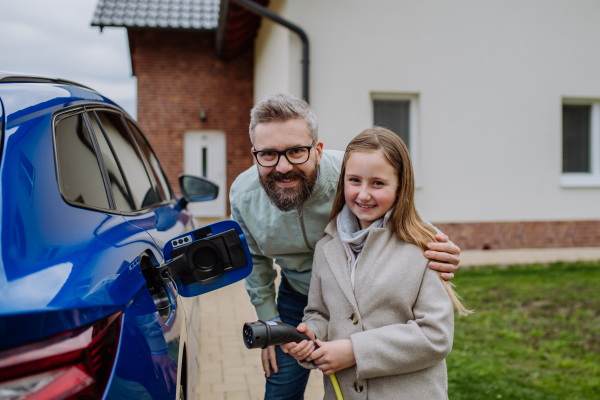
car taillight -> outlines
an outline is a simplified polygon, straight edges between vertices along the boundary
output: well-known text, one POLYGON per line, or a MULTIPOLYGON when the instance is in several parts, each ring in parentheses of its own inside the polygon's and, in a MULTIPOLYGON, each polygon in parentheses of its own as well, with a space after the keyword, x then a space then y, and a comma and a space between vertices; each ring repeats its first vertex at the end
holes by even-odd
POLYGON ((0 352, 0 400, 15 400, 19 399, 36 400, 55 400, 85 398, 100 399, 107 385, 115 359, 120 336, 122 313, 118 312, 91 324, 33 343, 0 352))

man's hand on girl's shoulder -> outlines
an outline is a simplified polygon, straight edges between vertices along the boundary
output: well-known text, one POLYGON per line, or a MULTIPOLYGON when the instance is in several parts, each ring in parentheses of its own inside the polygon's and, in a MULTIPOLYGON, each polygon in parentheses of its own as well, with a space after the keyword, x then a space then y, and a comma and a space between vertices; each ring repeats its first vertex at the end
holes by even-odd
POLYGON ((428 249, 425 253, 425 255, 430 261, 428 265, 432 269, 441 272, 441 278, 445 280, 451 280, 458 269, 458 265, 460 262, 460 248, 453 243, 448 237, 448 236, 442 233, 438 233, 435 237, 438 242, 428 244, 428 249))

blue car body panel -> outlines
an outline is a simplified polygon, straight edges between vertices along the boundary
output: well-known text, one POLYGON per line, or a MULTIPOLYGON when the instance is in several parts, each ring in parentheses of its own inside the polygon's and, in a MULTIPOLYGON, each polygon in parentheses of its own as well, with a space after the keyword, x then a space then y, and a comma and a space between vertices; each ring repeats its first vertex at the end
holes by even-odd
MULTIPOLYGON (((179 295, 194 296, 234 282, 248 275, 252 265, 227 273, 224 281, 213 284, 213 289, 168 284, 171 301, 169 317, 160 314, 151 296, 140 268, 138 256, 143 253, 150 254, 157 265, 165 261, 163 250, 173 238, 183 235, 191 217, 174 200, 136 215, 123 215, 117 212, 104 212, 73 206, 63 199, 57 183, 52 127, 53 114, 66 108, 90 103, 118 107, 115 103, 91 90, 75 86, 50 83, 0 83, 0 129, 1 146, 0 163, 0 350, 17 346, 44 338, 91 323, 118 311, 123 312, 122 329, 118 352, 111 378, 103 397, 111 399, 130 398, 174 399, 179 386, 169 374, 159 373, 166 356, 177 366, 181 359, 183 331, 193 329, 197 315, 185 315, 179 295)), ((193 360, 188 368, 189 375, 197 372, 197 362, 193 360)), ((194 390, 196 377, 191 377, 188 383, 194 390)), ((230 229, 235 223, 221 225, 230 229)), ((243 239, 248 261, 250 255, 243 239)), ((192 340, 198 340, 195 332, 192 340)))
POLYGON ((158 249, 160 249, 162 258, 162 250, 166 244, 175 236, 179 235, 187 224, 189 219, 188 214, 182 214, 176 204, 169 207, 162 207, 140 215, 125 215, 124 218, 133 225, 145 230, 151 235, 155 242, 158 249))

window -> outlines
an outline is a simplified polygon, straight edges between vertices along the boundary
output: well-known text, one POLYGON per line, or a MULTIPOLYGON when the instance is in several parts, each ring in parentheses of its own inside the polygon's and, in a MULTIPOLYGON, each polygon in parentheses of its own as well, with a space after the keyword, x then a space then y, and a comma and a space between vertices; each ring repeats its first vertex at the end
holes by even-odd
POLYGON ((95 135, 98 146, 102 155, 105 168, 109 179, 116 208, 121 211, 131 211, 136 209, 130 196, 128 188, 123 177, 121 169, 105 136, 99 126, 93 112, 89 112, 88 117, 95 135))
POLYGON ((60 120, 57 124, 55 133, 58 170, 60 188, 63 195, 66 199, 84 205, 106 209, 110 209, 109 203, 102 175, 90 136, 84 124, 83 114, 78 114, 60 120))
POLYGON ((143 163, 142 159, 136 150, 135 145, 125 126, 119 114, 102 111, 95 112, 104 130, 114 149, 130 188, 135 208, 140 209, 145 208, 157 203, 154 190, 143 163))
POLYGON ((167 179, 164 174, 156 156, 141 133, 131 121, 126 121, 135 138, 141 151, 146 158, 150 167, 158 188, 158 193, 163 198, 159 201, 171 200, 172 196, 168 184, 167 179))
POLYGON ((404 141, 410 152, 415 174, 416 187, 420 187, 420 182, 418 176, 418 96, 416 95, 381 93, 382 94, 372 93, 373 119, 373 125, 387 128, 394 132, 404 141))
POLYGON ((399 136, 404 142, 410 150, 410 138, 409 134, 410 120, 410 100, 381 100, 373 99, 374 119, 374 126, 380 126, 388 128, 399 136))
POLYGON ((600 102, 569 100, 564 100, 562 110, 562 168, 561 185, 567 187, 600 187, 600 102))

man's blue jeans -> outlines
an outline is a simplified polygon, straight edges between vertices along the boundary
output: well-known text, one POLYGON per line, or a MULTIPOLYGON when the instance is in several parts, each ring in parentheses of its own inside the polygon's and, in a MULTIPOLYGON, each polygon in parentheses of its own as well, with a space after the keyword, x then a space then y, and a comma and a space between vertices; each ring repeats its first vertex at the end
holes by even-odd
MULTIPOLYGON (((267 378, 265 396, 265 400, 303 400, 305 391, 309 376, 310 370, 305 369, 299 365, 297 361, 291 356, 282 352, 279 346, 276 346, 276 354, 277 364, 279 372, 275 373, 271 367, 271 376, 267 378)), ((302 322, 304 308, 307 306, 308 297, 297 292, 292 288, 286 278, 282 275, 282 281, 279 290, 277 301, 277 307, 282 321, 295 327, 302 322)))

